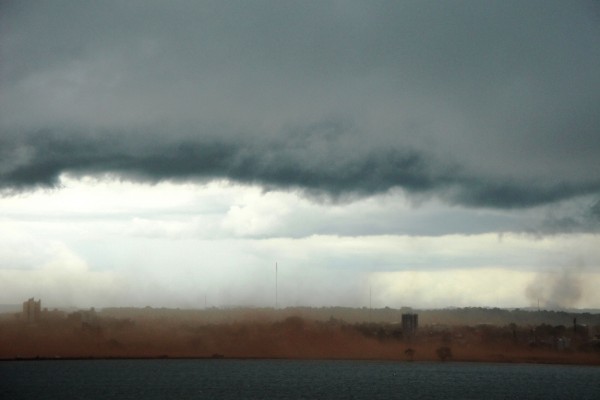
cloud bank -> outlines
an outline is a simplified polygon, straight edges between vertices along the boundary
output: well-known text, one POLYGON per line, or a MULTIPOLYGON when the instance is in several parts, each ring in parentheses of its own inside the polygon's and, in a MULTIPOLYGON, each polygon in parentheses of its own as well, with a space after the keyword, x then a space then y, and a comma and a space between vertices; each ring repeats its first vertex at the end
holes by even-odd
POLYGON ((360 1, 185 1, 133 0, 25 2, 0 1, 0 239, 1 302, 18 303, 27 297, 40 296, 55 304, 191 306, 236 304, 273 305, 273 264, 279 262, 283 305, 366 305, 372 287, 377 304, 395 306, 497 305, 504 306, 545 305, 597 307, 600 217, 600 5, 594 1, 360 1), (581 260, 587 270, 558 273, 571 260, 581 260))
POLYGON ((224 179, 337 199, 368 196, 397 188, 414 195, 434 196, 455 205, 509 209, 551 204, 579 197, 600 195, 600 115, 596 106, 600 103, 600 12, 596 2, 575 2, 566 7, 562 2, 471 2, 448 4, 421 2, 321 2, 314 4, 291 2, 175 2, 103 2, 96 4, 62 1, 50 3, 3 2, 1 15, 0 56, 0 186, 5 193, 58 184, 61 173, 112 175, 126 179, 152 182, 224 179))

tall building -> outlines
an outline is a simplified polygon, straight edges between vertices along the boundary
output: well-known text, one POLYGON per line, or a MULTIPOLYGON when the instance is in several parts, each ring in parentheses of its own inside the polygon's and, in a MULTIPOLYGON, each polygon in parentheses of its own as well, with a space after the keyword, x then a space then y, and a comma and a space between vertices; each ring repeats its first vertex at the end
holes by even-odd
POLYGON ((417 331, 418 327, 418 314, 412 314, 408 313, 406 314, 402 314, 402 325, 403 335, 405 338, 409 338, 415 335, 417 331))
POLYGON ((33 297, 23 303, 22 318, 25 322, 30 323, 35 323, 39 322, 41 313, 41 300, 35 301, 33 297))

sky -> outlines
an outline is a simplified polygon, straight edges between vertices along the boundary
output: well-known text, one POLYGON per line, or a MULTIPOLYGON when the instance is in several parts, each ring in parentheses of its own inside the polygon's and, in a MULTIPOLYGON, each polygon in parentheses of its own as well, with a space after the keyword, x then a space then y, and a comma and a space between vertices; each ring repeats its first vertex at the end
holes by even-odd
POLYGON ((327 306, 412 308, 489 307, 600 308, 600 44, 600 4, 596 1, 190 1, 6 1, 0 4, 0 304, 17 304, 34 295, 47 307, 165 306, 182 308, 327 306))

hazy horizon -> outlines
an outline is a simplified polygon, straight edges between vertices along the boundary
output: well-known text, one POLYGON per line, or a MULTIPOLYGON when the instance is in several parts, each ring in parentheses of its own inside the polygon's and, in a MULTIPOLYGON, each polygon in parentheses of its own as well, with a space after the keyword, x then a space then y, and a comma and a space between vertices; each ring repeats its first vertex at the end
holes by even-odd
POLYGON ((275 303, 275 265, 278 263, 278 306, 412 307, 416 308, 483 307, 600 308, 600 45, 600 3, 593 1, 462 1, 336 1, 304 2, 278 1, 79 1, 25 2, 8 0, 0 6, 0 304, 19 304, 31 296, 62 307, 152 306, 177 308, 241 306, 272 307, 275 303))

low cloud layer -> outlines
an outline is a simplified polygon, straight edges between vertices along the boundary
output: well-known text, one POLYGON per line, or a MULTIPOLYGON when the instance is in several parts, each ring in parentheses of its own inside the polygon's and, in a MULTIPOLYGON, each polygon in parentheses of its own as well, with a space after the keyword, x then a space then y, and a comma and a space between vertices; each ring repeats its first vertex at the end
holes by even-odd
MULTIPOLYGON (((50 131, 45 131, 30 135, 22 135, 12 140, 1 138, 3 158, 0 183, 6 190, 20 190, 38 186, 55 187, 62 173, 102 175, 111 174, 127 179, 154 182, 165 180, 173 181, 227 179, 248 184, 258 184, 267 188, 298 189, 312 195, 325 195, 337 198, 348 196, 366 196, 400 188, 410 194, 435 195, 452 203, 468 206, 499 208, 517 208, 534 206, 597 193, 600 185, 595 178, 582 182, 560 181, 556 182, 536 181, 526 175, 512 180, 470 172, 457 165, 448 165, 417 151, 397 149, 362 149, 357 146, 354 154, 339 153, 338 139, 331 142, 324 140, 314 145, 309 144, 304 136, 298 140, 292 137, 264 140, 259 137, 248 143, 243 137, 232 140, 202 137, 175 141, 158 137, 146 144, 143 137, 138 137, 140 144, 112 133, 83 137, 50 131), (320 147, 315 153, 311 147, 320 147)), ((595 213, 593 206, 589 212, 595 213)))
POLYGON ((496 3, 324 2, 317 4, 275 2, 229 3, 104 2, 93 4, 66 1, 49 4, 8 2, 2 4, 0 47, 0 185, 4 193, 57 184, 60 174, 110 174, 131 180, 160 181, 210 180, 217 178, 335 198, 372 195, 398 188, 416 195, 436 196, 452 204, 505 209, 537 206, 585 196, 600 196, 599 160, 600 49, 600 13, 596 2, 576 2, 567 7, 561 2, 496 3))

